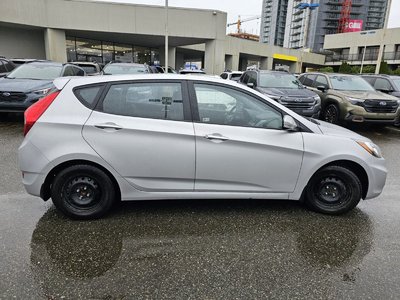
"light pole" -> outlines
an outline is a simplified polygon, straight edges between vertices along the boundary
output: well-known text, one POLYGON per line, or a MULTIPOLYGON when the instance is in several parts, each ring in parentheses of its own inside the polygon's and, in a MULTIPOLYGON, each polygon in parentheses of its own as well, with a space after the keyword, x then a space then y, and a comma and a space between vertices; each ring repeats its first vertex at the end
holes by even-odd
POLYGON ((165 72, 168 73, 168 47, 169 49, 168 42, 168 0, 165 0, 165 72))

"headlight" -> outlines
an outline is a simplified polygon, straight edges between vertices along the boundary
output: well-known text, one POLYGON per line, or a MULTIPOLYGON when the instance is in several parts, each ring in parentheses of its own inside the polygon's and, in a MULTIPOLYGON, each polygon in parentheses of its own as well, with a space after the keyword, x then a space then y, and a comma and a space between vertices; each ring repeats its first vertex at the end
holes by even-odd
POLYGON ((42 96, 47 94, 52 88, 46 88, 44 89, 38 90, 31 92, 33 93, 37 95, 38 95, 42 96))
POLYGON ((361 103, 365 101, 365 99, 362 99, 349 97, 347 98, 351 104, 356 105, 361 103))
POLYGON ((317 95, 313 97, 314 99, 317 103, 317 105, 321 104, 321 98, 317 95))
POLYGON ((358 144, 368 152, 372 155, 378 158, 382 158, 382 156, 380 148, 376 145, 371 142, 357 141, 358 144))

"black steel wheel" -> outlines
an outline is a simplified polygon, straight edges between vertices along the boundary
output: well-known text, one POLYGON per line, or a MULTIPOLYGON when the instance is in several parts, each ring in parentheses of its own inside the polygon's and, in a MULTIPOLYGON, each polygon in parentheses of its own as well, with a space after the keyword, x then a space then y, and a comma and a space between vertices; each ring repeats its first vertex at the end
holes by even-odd
POLYGON ((323 116, 323 120, 329 123, 336 124, 340 123, 339 122, 339 113, 340 115, 339 108, 334 104, 328 104, 324 109, 323 116))
POLYGON ((56 207, 69 217, 79 219, 89 219, 98 218, 108 212, 115 200, 115 188, 113 182, 105 172, 93 166, 87 165, 74 165, 62 170, 55 178, 51 190, 52 200, 56 207))
POLYGON ((357 206, 362 196, 362 186, 358 177, 349 169, 339 166, 328 166, 318 171, 311 179, 306 189, 306 204, 312 209, 321 213, 337 215, 345 213, 357 206))

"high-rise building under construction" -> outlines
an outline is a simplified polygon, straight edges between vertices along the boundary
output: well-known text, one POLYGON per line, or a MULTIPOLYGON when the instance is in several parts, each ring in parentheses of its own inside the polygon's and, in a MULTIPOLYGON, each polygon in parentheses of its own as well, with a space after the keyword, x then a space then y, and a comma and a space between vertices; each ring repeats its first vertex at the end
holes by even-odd
MULTIPOLYGON (((319 52, 323 47, 324 39, 325 35, 339 33, 341 25, 340 22, 346 3, 351 5, 348 15, 350 20, 362 20, 362 30, 370 30, 384 28, 386 13, 389 0, 354 0, 350 1, 340 0, 263 0, 260 36, 260 41, 264 43, 298 49, 299 48, 309 48, 315 52, 319 52)), ((356 23, 360 27, 361 22, 356 23)))

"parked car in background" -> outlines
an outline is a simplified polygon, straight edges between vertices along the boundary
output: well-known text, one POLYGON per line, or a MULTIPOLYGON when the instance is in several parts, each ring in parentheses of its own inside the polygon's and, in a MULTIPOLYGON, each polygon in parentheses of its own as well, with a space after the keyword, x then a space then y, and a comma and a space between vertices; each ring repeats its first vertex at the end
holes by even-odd
POLYGON ((179 69, 179 74, 185 74, 183 75, 189 74, 193 74, 202 75, 206 74, 203 70, 195 69, 181 69, 180 71, 179 69))
POLYGON ((54 89, 53 80, 58 77, 67 76, 85 76, 85 71, 81 68, 71 64, 65 64, 47 61, 33 61, 35 62, 26 63, 18 67, 5 77, 0 80, 0 112, 23 112, 30 106, 46 95, 54 89))
MULTIPOLYGON (((155 66, 157 69, 159 74, 160 73, 167 73, 165 72, 165 68, 164 66, 157 65, 155 66)), ((173 74, 177 74, 177 71, 171 67, 168 67, 168 73, 173 74)))
POLYGON ((99 64, 95 62, 69 62, 72 64, 80 67, 85 71, 88 76, 91 76, 100 75, 101 71, 101 68, 99 64))
POLYGON ((10 72, 16 68, 16 66, 9 60, 0 57, 0 77, 3 77, 10 73, 10 72))
POLYGON ((224 71, 220 76, 222 79, 231 80, 238 82, 243 73, 242 71, 224 71))
POLYGON ((320 113, 321 105, 321 99, 317 94, 307 89, 290 73, 283 71, 271 71, 252 69, 244 72, 239 81, 241 83, 250 87, 266 95, 272 99, 289 108, 300 115, 307 117, 318 118, 320 113))
POLYGON ((153 73, 153 72, 147 65, 134 63, 119 63, 109 62, 103 69, 101 73, 103 75, 115 75, 134 74, 149 73, 153 73))
POLYGON ((363 78, 369 83, 377 90, 390 95, 400 98, 400 76, 393 76, 380 74, 378 75, 372 74, 374 75, 367 75, 365 74, 360 76, 363 78))
POLYGON ((103 76, 80 78, 57 78, 54 83, 57 89, 25 112, 24 140, 19 149, 18 159, 26 191, 47 201, 51 197, 56 207, 69 217, 82 219, 97 218, 108 212, 114 203, 121 200, 172 199, 287 199, 296 200, 303 199, 310 208, 326 214, 342 214, 354 208, 360 200, 377 197, 384 187, 387 171, 379 147, 367 138, 332 124, 311 122, 262 94, 233 82, 207 76, 189 76, 154 74, 148 76, 139 75, 125 76, 103 76))
POLYGON ((312 90, 319 94, 322 100, 322 119, 328 122, 336 124, 344 122, 353 122, 357 123, 368 122, 372 123, 397 124, 399 121, 399 102, 396 97, 377 91, 366 81, 362 78, 356 75, 352 75, 329 73, 306 73, 299 77, 300 82, 312 90))
POLYGON ((45 60, 35 59, 19 58, 13 58, 9 60, 16 66, 19 66, 26 63, 36 61, 43 61, 45 60))

